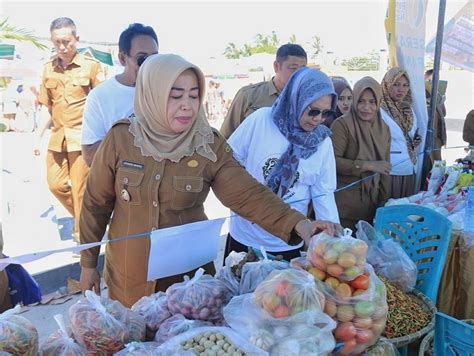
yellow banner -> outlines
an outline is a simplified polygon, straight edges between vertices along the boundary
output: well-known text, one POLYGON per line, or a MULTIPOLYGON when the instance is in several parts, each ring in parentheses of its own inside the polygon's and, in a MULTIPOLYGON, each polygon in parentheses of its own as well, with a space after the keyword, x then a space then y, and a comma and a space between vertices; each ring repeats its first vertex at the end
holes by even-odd
POLYGON ((389 0, 385 22, 385 26, 388 45, 388 49, 389 55, 388 54, 389 62, 389 67, 392 68, 398 66, 397 56, 396 39, 396 0, 389 0))

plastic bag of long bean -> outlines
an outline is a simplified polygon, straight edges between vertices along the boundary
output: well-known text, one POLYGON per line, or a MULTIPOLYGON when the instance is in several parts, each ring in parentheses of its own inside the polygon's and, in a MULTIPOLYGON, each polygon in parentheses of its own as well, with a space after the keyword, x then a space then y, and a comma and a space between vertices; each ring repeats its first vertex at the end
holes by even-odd
POLYGON ((38 332, 32 323, 22 316, 16 315, 20 310, 20 306, 8 310, 1 314, 0 315, 0 353, 3 352, 18 355, 35 356, 38 352, 38 332))

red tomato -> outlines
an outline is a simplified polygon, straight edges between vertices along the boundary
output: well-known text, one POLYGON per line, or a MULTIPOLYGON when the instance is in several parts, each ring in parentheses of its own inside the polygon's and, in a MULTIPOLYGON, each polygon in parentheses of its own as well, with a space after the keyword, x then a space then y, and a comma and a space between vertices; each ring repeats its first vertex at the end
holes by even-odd
POLYGON ((286 296, 288 292, 289 287, 290 289, 289 282, 286 280, 281 280, 276 283, 275 292, 277 296, 286 296))
POLYGON ((350 282, 351 286, 356 289, 361 289, 365 290, 369 288, 370 283, 370 279, 369 275, 365 274, 359 276, 350 282))
POLYGON ((357 334, 357 330, 351 322, 343 322, 338 325, 335 330, 335 336, 337 340, 347 341, 351 340, 355 338, 357 334))
POLYGON ((373 332, 369 329, 361 329, 357 331, 357 334, 356 339, 359 344, 367 344, 371 342, 374 338, 374 336, 373 332))
POLYGON ((289 310, 287 306, 285 305, 280 305, 274 310, 273 315, 276 318, 283 318, 288 317, 289 314, 289 310))
POLYGON ((356 339, 351 339, 349 340, 344 342, 344 344, 343 348, 339 351, 340 353, 341 354, 346 355, 351 354, 356 347, 357 345, 356 339))

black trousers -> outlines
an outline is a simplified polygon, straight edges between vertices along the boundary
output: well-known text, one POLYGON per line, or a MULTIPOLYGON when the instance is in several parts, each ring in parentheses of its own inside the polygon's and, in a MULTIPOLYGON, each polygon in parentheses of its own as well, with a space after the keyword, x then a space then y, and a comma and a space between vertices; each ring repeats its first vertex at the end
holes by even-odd
MULTIPOLYGON (((240 252, 248 252, 248 246, 242 244, 233 238, 229 232, 227 239, 224 254, 224 261, 225 263, 225 258, 229 255, 231 251, 240 252)), ((278 255, 282 255, 284 260, 289 261, 294 258, 301 257, 301 248, 296 248, 296 249, 285 251, 278 252, 266 251, 268 253, 275 256, 278 255)))

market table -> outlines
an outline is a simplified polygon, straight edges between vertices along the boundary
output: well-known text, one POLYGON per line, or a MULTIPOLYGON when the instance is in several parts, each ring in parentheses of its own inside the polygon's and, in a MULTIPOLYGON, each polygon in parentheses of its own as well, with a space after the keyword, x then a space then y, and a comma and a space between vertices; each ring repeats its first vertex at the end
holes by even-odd
POLYGON ((449 248, 438 294, 437 306, 440 311, 459 319, 474 319, 474 236, 467 236, 463 231, 453 230, 449 248))

